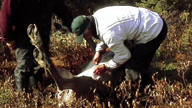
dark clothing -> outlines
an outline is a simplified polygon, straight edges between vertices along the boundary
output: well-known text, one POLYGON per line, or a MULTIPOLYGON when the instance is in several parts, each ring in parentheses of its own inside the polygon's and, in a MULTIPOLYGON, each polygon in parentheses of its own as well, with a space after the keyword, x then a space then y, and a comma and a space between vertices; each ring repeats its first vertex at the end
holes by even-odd
POLYGON ((158 49, 160 45, 163 41, 165 38, 167 34, 167 26, 165 22, 164 21, 163 27, 161 31, 158 36, 154 39, 150 41, 145 44, 139 44, 134 47, 131 51, 131 55, 132 55, 130 59, 124 64, 126 73, 129 76, 131 80, 136 81, 139 77, 139 75, 143 76, 142 79, 143 77, 142 81, 148 82, 146 81, 150 79, 148 78, 150 77, 146 78, 147 77, 146 73, 155 54, 157 49, 158 49))
POLYGON ((1 11, 0 20, 0 28, 2 36, 2 41, 11 41, 15 40, 16 44, 16 52, 17 66, 15 70, 16 83, 18 91, 20 91, 24 88, 27 89, 27 87, 30 83, 33 87, 35 87, 37 82, 36 76, 38 77, 35 71, 41 71, 39 66, 34 59, 33 55, 33 51, 34 47, 30 42, 30 40, 27 34, 27 27, 31 24, 36 24, 38 28, 41 38, 42 39, 46 54, 49 56, 49 52, 48 48, 50 39, 49 35, 50 35, 52 16, 54 14, 55 14, 62 19, 63 23, 63 25, 67 27, 70 31, 70 27, 73 17, 72 19, 72 14, 64 3, 64 0, 4 0, 1 11))
POLYGON ((28 86, 35 88, 37 87, 37 83, 40 82, 42 82, 42 75, 44 72, 43 67, 42 69, 34 59, 33 54, 34 46, 30 45, 25 45, 27 46, 23 46, 16 49, 15 54, 16 54, 17 66, 14 72, 15 77, 16 81, 15 80, 18 91, 22 91, 24 87, 27 92, 28 86))
POLYGON ((64 0, 4 0, 1 11, 0 22, 0 27, 2 35, 2 40, 4 41, 8 41, 15 40, 17 45, 20 44, 19 46, 25 44, 30 44, 29 38, 27 35, 27 28, 29 24, 36 24, 37 26, 43 41, 45 48, 48 44, 49 42, 49 37, 51 26, 52 14, 54 13, 59 16, 62 20, 64 25, 68 27, 70 30, 70 26, 72 19, 72 15, 69 10, 64 4, 64 0))

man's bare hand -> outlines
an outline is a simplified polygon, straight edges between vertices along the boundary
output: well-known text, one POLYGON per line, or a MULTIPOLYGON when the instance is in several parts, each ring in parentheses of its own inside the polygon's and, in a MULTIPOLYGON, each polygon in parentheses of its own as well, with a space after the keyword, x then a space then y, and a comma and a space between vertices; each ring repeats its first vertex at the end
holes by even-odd
POLYGON ((106 73, 106 69, 105 65, 98 65, 95 69, 94 74, 97 75, 102 75, 105 71, 106 73))
POLYGON ((100 52, 96 52, 94 56, 93 61, 95 65, 99 64, 101 60, 101 53, 100 52))
POLYGON ((6 43, 6 44, 11 51, 15 50, 15 40, 7 42, 6 43))

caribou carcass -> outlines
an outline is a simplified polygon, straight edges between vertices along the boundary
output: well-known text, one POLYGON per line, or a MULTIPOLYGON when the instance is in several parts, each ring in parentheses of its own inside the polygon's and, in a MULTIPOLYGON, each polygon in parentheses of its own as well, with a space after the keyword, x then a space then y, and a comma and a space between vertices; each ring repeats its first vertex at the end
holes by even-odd
MULTIPOLYGON (((36 25, 35 24, 31 24, 28 26, 27 33, 31 40, 31 42, 36 48, 33 50, 38 52, 38 54, 33 56, 36 60, 41 66, 42 67, 46 69, 54 80, 58 90, 58 97, 60 101, 66 105, 70 105, 69 104, 72 100, 74 93, 77 97, 85 95, 91 90, 95 93, 103 94, 108 93, 108 89, 106 85, 103 84, 103 81, 107 82, 112 80, 112 84, 114 84, 113 82, 118 82, 119 78, 121 78, 117 76, 124 76, 124 74, 123 69, 114 70, 113 72, 105 72, 103 75, 99 76, 93 74, 95 66, 93 63, 93 61, 90 61, 86 66, 81 69, 81 73, 77 75, 73 75, 66 69, 62 68, 59 69, 55 68, 50 58, 46 56, 42 42, 36 25)), ((104 54, 103 53, 101 62, 99 65, 104 63, 108 61, 113 57, 113 53, 112 52, 108 52, 104 54)))

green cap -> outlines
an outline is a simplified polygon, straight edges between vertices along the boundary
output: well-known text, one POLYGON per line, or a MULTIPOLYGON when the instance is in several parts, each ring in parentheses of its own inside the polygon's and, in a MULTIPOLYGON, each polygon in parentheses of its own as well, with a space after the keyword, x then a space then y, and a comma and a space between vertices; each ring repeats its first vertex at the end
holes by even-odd
POLYGON ((81 15, 77 17, 73 20, 73 21, 71 25, 72 32, 76 34, 76 42, 80 44, 83 42, 84 32, 86 29, 88 25, 90 20, 89 21, 89 17, 88 19, 85 15, 81 15))

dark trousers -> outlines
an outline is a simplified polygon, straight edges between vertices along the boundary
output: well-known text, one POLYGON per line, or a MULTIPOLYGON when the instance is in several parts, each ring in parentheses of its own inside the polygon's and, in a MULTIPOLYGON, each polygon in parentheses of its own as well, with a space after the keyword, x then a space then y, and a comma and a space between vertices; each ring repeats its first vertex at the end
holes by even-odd
POLYGON ((157 37, 149 42, 145 44, 141 44, 137 45, 132 49, 131 50, 131 56, 130 60, 129 60, 124 64, 126 75, 127 77, 133 81, 136 81, 139 77, 140 74, 143 80, 147 82, 148 79, 149 81, 149 76, 147 75, 146 74, 152 60, 156 52, 156 51, 165 38, 167 34, 167 26, 165 22, 164 21, 163 27, 161 31, 157 37))
POLYGON ((45 69, 42 69, 34 59, 33 54, 34 46, 30 45, 20 45, 19 47, 18 45, 15 51, 16 54, 17 66, 14 72, 16 85, 17 89, 19 92, 25 89, 26 93, 28 91, 28 87, 36 88, 38 82, 42 82, 42 77, 44 70, 45 69))

